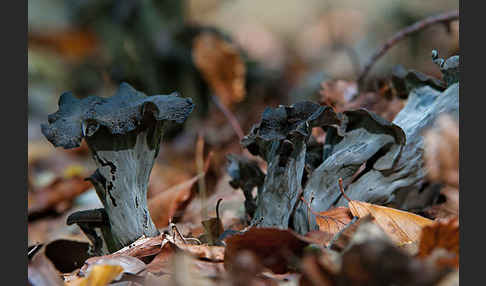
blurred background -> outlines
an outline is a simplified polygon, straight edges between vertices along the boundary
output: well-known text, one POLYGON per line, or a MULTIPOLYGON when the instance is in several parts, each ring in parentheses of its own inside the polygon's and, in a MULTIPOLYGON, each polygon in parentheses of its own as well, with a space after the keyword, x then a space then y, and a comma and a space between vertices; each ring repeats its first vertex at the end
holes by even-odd
MULTIPOLYGON (((166 194, 162 201, 173 206, 173 213, 168 213, 156 223, 159 228, 167 225, 167 217, 179 215, 179 221, 199 224, 200 218, 190 216, 198 211, 176 212, 182 209, 191 210, 191 198, 166 193, 171 187, 188 180, 196 174, 196 142, 199 134, 205 143, 203 158, 210 150, 214 153, 205 182, 209 193, 229 194, 222 211, 226 220, 236 219, 242 211, 243 195, 235 193, 229 188, 224 170, 226 153, 242 153, 236 131, 213 98, 216 94, 220 103, 232 112, 246 135, 265 107, 291 103, 301 100, 322 100, 321 86, 324 82, 338 79, 353 83, 373 52, 397 31, 428 16, 457 9, 460 1, 452 0, 407 1, 369 0, 326 1, 322 0, 293 1, 289 0, 197 0, 175 1, 127 0, 123 1, 95 0, 28 1, 28 95, 29 181, 29 244, 63 236, 83 238, 76 226, 65 227, 65 216, 77 209, 86 209, 100 204, 90 185, 81 179, 95 171, 86 146, 71 150, 55 149, 40 133, 40 124, 47 121, 47 115, 56 111, 60 93, 71 90, 77 97, 113 95, 119 84, 124 81, 148 95, 178 92, 184 97, 191 97, 197 106, 184 126, 171 130, 164 140, 162 150, 152 173, 148 199, 166 194), (218 72, 228 76, 228 80, 219 82, 213 78, 218 72), (232 198, 238 207, 236 211, 230 212, 232 198)), ((431 49, 437 49, 443 58, 459 53, 459 32, 458 21, 445 25, 434 25, 400 42, 376 63, 368 77, 370 91, 377 91, 397 64, 440 78, 439 68, 431 62, 431 49)))

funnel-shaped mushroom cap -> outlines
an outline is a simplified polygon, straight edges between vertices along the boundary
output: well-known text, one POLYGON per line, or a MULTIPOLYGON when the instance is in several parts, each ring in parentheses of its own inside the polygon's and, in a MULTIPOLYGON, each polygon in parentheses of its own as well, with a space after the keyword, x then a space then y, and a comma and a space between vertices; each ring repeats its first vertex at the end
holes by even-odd
POLYGON ((136 90, 127 83, 122 83, 114 96, 107 98, 92 96, 82 99, 78 99, 68 92, 62 94, 59 101, 59 110, 48 117, 48 124, 42 124, 42 133, 56 147, 62 146, 67 149, 79 147, 83 137, 93 135, 102 125, 112 134, 117 135, 125 134, 134 130, 143 123, 147 113, 151 113, 156 121, 172 121, 178 123, 183 123, 191 112, 194 106, 191 99, 179 97, 176 93, 169 95, 161 95, 147 96, 143 93, 136 90))

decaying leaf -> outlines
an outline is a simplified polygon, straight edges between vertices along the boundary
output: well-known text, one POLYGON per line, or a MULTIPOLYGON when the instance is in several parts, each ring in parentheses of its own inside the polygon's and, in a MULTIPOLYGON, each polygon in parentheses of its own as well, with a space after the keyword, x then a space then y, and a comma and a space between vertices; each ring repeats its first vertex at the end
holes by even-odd
POLYGON ((374 222, 382 228, 392 239, 397 245, 401 245, 412 242, 418 241, 423 228, 434 223, 434 221, 412 213, 391 208, 358 201, 349 201, 349 209, 354 216, 361 218, 370 215, 374 218, 374 222))
POLYGON ((427 176, 432 181, 446 184, 453 187, 458 188, 459 186, 459 129, 458 122, 448 115, 442 115, 437 120, 436 127, 432 128, 425 133, 424 138, 424 146, 425 150, 424 155, 425 162, 428 172, 427 176))
POLYGON ((455 217, 459 215, 459 190, 453 187, 445 187, 440 190, 441 195, 443 195, 445 199, 445 202, 431 206, 425 209, 425 213, 431 217, 438 219, 443 219, 448 218, 455 217))
POLYGON ((341 272, 339 277, 340 285, 435 285, 448 271, 439 270, 432 266, 422 262, 409 255, 404 251, 400 249, 388 238, 380 227, 374 223, 369 222, 359 226, 347 249, 343 252, 342 259, 341 272))
POLYGON ((155 237, 151 237, 147 238, 143 237, 126 247, 121 249, 114 253, 108 255, 92 257, 86 260, 82 268, 81 267, 81 272, 86 272, 87 268, 91 265, 102 259, 107 259, 126 256, 136 257, 137 258, 142 259, 145 257, 152 256, 158 254, 161 250, 169 241, 164 234, 155 237))
POLYGON ((459 268, 459 221, 457 217, 449 219, 436 221, 434 224, 424 227, 421 234, 418 257, 423 258, 430 256, 435 249, 444 249, 453 254, 454 254, 454 257, 448 261, 439 261, 439 263, 453 265, 459 268))
MULTIPOLYGON (((74 176, 70 178, 66 178, 60 177, 54 180, 50 185, 33 191, 28 193, 28 215, 58 208, 60 208, 63 203, 67 203, 69 204, 79 195, 91 188, 92 184, 84 179, 82 176, 74 176)), ((62 208, 57 210, 62 211, 62 208)))
POLYGON ((214 34, 209 33, 203 33, 195 38, 193 44, 193 59, 196 65, 214 92, 225 106, 230 106, 235 103, 239 102, 245 98, 245 77, 246 69, 244 64, 236 47, 232 44, 226 41, 214 34))
POLYGON ((36 286, 49 286, 51 285, 56 286, 60 286, 64 285, 59 273, 42 251, 34 256, 28 265, 28 280, 31 285, 36 286))
POLYGON ((340 231, 349 223, 351 222, 352 218, 352 214, 349 209, 350 208, 344 207, 337 207, 327 211, 321 212, 316 216, 316 221, 319 226, 319 230, 327 232, 333 235, 337 234, 340 231))
POLYGON ((341 112, 347 109, 346 107, 358 91, 357 88, 357 83, 348 81, 340 80, 335 81, 326 81, 321 84, 321 88, 320 92, 321 98, 321 102, 327 105, 333 106, 336 110, 341 112))
POLYGON ((335 235, 332 240, 329 244, 329 248, 336 251, 341 251, 345 249, 349 244, 359 226, 366 223, 373 221, 373 217, 370 215, 351 221, 343 230, 335 235))
POLYGON ((289 230, 284 230, 273 228, 253 228, 241 234, 236 234, 230 237, 225 241, 227 245, 225 250, 224 257, 225 268, 230 269, 235 260, 241 251, 249 251, 259 258, 260 263, 271 270, 275 273, 279 274, 287 272, 293 261, 297 258, 302 257, 304 248, 310 243, 298 236, 293 232, 289 230))
POLYGON ((123 273, 133 274, 134 275, 139 273, 146 268, 146 264, 138 258, 130 256, 118 256, 116 257, 109 257, 100 259, 91 264, 86 268, 85 272, 81 273, 85 274, 89 273, 95 266, 100 265, 111 265, 115 266, 117 265, 123 267, 123 273))
POLYGON ((114 280, 119 277, 123 272, 123 267, 118 265, 103 265, 99 264, 101 265, 96 265, 92 267, 92 268, 88 273, 86 277, 81 277, 68 283, 67 282, 67 286, 103 286, 107 285, 114 280))
POLYGON ((197 175, 189 180, 174 186, 166 190, 159 193, 148 201, 148 208, 152 219, 155 225, 159 228, 165 227, 169 224, 169 220, 173 217, 180 206, 190 199, 192 194, 191 189, 197 182, 201 175, 197 175))

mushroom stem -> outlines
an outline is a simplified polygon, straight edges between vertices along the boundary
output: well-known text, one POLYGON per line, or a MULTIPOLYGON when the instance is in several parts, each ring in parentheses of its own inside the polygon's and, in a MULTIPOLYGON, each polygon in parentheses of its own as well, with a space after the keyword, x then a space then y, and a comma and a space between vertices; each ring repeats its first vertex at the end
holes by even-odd
POLYGON ((89 179, 93 184, 99 197, 102 202, 107 213, 111 231, 111 239, 105 238, 110 252, 115 251, 131 243, 143 235, 149 237, 159 235, 158 231, 150 216, 147 205, 147 189, 149 178, 159 147, 158 143, 162 134, 160 124, 154 124, 142 131, 137 131, 115 136, 101 130, 95 136, 87 138, 87 142, 98 168, 89 179), (110 148, 104 148, 103 143, 107 139, 108 135, 112 141, 110 148))

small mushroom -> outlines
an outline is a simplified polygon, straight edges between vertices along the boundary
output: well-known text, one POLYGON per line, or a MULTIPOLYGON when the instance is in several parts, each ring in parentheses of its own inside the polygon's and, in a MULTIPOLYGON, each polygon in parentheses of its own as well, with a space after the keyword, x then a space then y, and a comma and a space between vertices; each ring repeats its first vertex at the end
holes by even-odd
MULTIPOLYGON (((101 233, 109 251, 113 252, 128 245, 143 235, 148 237, 158 235, 158 231, 151 219, 147 206, 147 186, 152 168, 159 151, 160 141, 166 127, 170 122, 183 123, 191 112, 194 106, 191 99, 180 97, 176 94, 147 96, 143 93, 137 91, 126 83, 122 83, 114 96, 107 98, 95 96, 79 99, 68 93, 62 94, 59 103, 59 110, 48 116, 48 124, 42 124, 42 133, 56 147, 60 146, 66 149, 79 147, 82 139, 86 141, 98 168, 88 179, 92 182, 100 199, 104 206, 108 227, 101 233)), ((82 228, 92 227, 92 224, 83 223, 82 228)))

